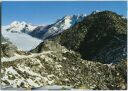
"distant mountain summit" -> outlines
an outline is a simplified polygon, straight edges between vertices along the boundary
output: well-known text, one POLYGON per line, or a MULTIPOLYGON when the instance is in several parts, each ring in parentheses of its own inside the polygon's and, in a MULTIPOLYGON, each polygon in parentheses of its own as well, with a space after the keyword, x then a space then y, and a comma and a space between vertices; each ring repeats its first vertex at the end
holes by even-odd
POLYGON ((61 19, 57 20, 55 23, 48 26, 44 28, 44 26, 42 29, 42 26, 37 27, 32 33, 31 31, 31 35, 34 37, 37 37, 44 40, 45 39, 51 38, 52 37, 58 34, 63 32, 65 30, 70 28, 79 22, 81 22, 84 18, 86 15, 74 15, 70 16, 66 16, 61 19), (36 31, 37 30, 39 31, 36 31), (43 35, 40 35, 41 34, 43 35))
POLYGON ((17 32, 28 33, 33 31, 37 26, 34 26, 23 21, 24 22, 15 21, 13 22, 8 26, 6 30, 12 32, 17 32))

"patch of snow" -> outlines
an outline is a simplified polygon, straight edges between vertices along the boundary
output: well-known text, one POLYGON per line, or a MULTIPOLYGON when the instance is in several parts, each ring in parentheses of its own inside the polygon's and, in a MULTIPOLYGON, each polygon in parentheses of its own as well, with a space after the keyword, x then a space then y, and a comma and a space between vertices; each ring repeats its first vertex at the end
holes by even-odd
POLYGON ((19 65, 18 68, 20 70, 23 72, 25 72, 33 76, 35 76, 42 77, 40 75, 32 71, 30 67, 25 67, 24 65, 22 66, 19 65))
POLYGON ((3 42, 0 44, 7 44, 7 42, 3 42))
POLYGON ((62 58, 65 60, 68 58, 64 57, 62 58))
POLYGON ((40 86, 33 81, 34 80, 29 79, 26 80, 31 86, 38 87, 40 86))
POLYGON ((18 74, 13 68, 12 66, 8 68, 5 68, 6 72, 16 74, 18 74))

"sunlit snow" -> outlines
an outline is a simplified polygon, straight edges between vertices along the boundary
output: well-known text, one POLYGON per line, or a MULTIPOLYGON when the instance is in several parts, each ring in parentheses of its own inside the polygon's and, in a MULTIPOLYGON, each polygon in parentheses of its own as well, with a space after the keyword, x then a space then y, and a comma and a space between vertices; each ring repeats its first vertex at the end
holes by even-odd
POLYGON ((7 38, 19 49, 24 51, 28 51, 34 48, 42 42, 43 41, 36 38, 34 38, 27 34, 23 33, 14 33, 4 30, 9 26, 3 26, 2 29, 2 35, 6 38, 7 38))

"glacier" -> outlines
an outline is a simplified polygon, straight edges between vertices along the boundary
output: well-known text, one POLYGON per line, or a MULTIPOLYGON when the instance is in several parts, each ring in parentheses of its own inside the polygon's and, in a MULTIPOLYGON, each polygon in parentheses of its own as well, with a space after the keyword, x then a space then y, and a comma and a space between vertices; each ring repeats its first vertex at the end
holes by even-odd
POLYGON ((9 39, 10 43, 11 41, 13 45, 14 44, 19 50, 26 51, 28 51, 34 48, 42 42, 42 40, 32 37, 30 35, 23 33, 14 33, 13 31, 13 33, 9 31, 6 31, 6 30, 8 26, 3 26, 2 29, 2 34, 5 38, 9 39))

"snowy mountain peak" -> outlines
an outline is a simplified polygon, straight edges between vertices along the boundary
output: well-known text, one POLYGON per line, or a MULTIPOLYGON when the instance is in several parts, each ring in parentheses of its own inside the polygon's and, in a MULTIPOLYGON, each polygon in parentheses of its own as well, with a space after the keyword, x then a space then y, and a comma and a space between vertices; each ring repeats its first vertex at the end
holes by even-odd
POLYGON ((14 21, 9 25, 11 26, 15 26, 26 25, 27 23, 23 21, 24 22, 14 21))
POLYGON ((15 22, 12 22, 6 30, 12 32, 17 32, 28 33, 34 30, 37 26, 34 26, 30 24, 23 21, 24 22, 17 21, 13 21, 15 22))
POLYGON ((11 26, 19 24, 21 22, 17 21, 13 21, 10 25, 13 25, 11 26))
POLYGON ((76 15, 66 16, 61 19, 59 20, 61 21, 56 22, 55 26, 56 25, 59 29, 59 27, 62 29, 67 29, 71 27, 75 24, 81 21, 82 21, 85 16, 86 15, 81 14, 83 15, 76 15))
POLYGON ((84 14, 80 15, 75 15, 67 16, 67 15, 63 17, 63 18, 56 21, 56 23, 54 23, 52 27, 49 28, 47 32, 43 35, 43 39, 47 38, 51 36, 54 36, 58 34, 63 32, 64 30, 68 29, 73 26, 79 22, 80 22, 84 19, 86 15, 84 14))

